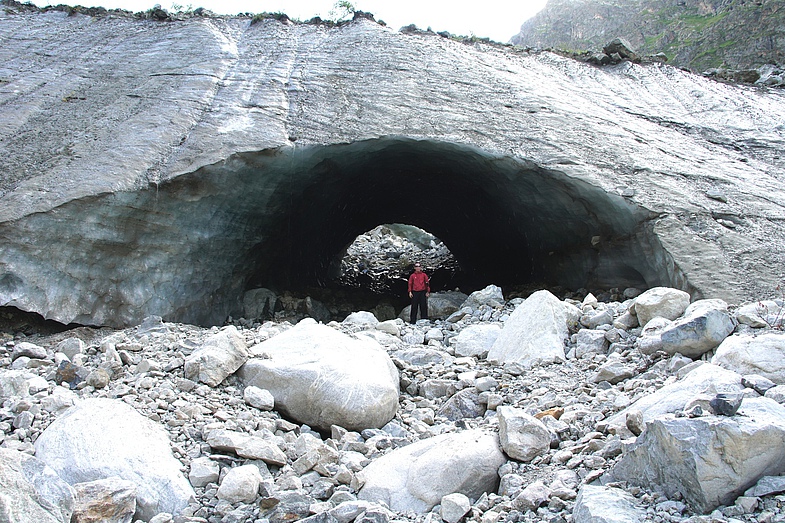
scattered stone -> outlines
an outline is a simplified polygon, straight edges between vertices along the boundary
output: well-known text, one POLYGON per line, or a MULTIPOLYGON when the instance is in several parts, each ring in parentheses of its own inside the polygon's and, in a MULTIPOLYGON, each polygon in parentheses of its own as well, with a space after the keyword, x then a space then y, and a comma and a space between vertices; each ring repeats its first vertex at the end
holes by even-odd
POLYGON ((455 339, 454 349, 455 355, 460 357, 467 356, 486 357, 491 348, 501 333, 501 328, 497 325, 471 325, 463 329, 455 339))
POLYGON ((191 355, 185 359, 185 377, 194 381, 198 381, 214 387, 238 370, 247 360, 249 356, 245 341, 234 326, 230 326, 210 337, 191 355))
POLYGON ((549 450, 551 441, 550 432, 541 421, 527 414, 521 409, 501 405, 497 410, 499 422, 499 437, 502 448, 508 456, 519 461, 528 462, 549 450))
POLYGON ((258 468, 254 465, 243 465, 230 469, 223 479, 220 486, 217 491, 216 495, 219 499, 227 501, 230 503, 251 503, 255 501, 258 495, 261 484, 263 480, 258 468))
POLYGON ((746 335, 735 335, 727 337, 716 350, 711 362, 722 367, 733 370, 741 374, 758 374, 778 384, 785 384, 785 334, 768 333, 756 336, 746 335))
POLYGON ((708 351, 717 347, 734 329, 735 325, 728 311, 727 304, 722 300, 708 299, 694 302, 687 307, 683 316, 663 329, 660 334, 661 342, 661 349, 670 355, 678 353, 691 358, 696 358, 708 351))
POLYGON ((89 522, 98 521, 110 523, 131 522, 136 511, 136 487, 133 482, 116 478, 109 478, 88 482, 74 484, 75 500, 73 516, 73 521, 80 522, 89 522))
POLYGON ((710 402, 711 408, 715 414, 725 416, 734 416, 742 404, 743 395, 742 393, 728 394, 722 393, 716 395, 710 402))
POLYGON ((375 460, 362 471, 365 481, 358 498, 369 501, 383 502, 394 511, 425 513, 432 509, 446 494, 461 493, 475 500, 484 493, 496 491, 499 479, 497 470, 506 461, 500 449, 497 437, 477 430, 463 432, 432 437, 395 450, 375 460))
POLYGON ((468 513, 471 508, 471 501, 466 495, 459 493, 453 493, 442 497, 440 505, 441 505, 440 512, 441 518, 447 523, 457 523, 462 519, 464 515, 468 513))
POLYGON ((607 486, 596 486, 587 484, 582 486, 578 494, 573 511, 573 523, 631 523, 646 520, 646 511, 641 508, 635 498, 623 490, 607 486))
POLYGON ((662 287, 655 287, 644 292, 635 298, 634 309, 636 315, 641 326, 645 327, 650 320, 655 317, 662 317, 670 320, 674 320, 681 316, 690 304, 690 297, 688 293, 677 289, 662 287))
POLYGON ((267 390, 252 386, 247 386, 243 392, 243 398, 246 403, 254 407, 264 411, 271 411, 274 407, 274 396, 267 390))

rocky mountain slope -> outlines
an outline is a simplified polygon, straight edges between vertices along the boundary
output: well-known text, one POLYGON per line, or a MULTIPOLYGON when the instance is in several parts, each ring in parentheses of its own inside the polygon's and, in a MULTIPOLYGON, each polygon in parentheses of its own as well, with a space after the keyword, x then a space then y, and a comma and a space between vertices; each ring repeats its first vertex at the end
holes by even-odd
POLYGON ((614 37, 626 38, 641 54, 665 53, 671 64, 700 72, 722 66, 734 69, 752 69, 767 64, 785 65, 785 6, 778 0, 550 0, 543 11, 523 24, 520 32, 510 40, 517 45, 558 48, 568 50, 599 50, 614 37))

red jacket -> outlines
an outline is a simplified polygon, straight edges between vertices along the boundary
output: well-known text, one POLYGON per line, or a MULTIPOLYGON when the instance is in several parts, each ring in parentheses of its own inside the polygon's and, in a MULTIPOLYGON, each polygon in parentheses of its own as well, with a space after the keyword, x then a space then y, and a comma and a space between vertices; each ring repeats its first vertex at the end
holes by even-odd
POLYGON ((415 272, 410 275, 408 282, 408 292, 419 291, 425 291, 430 294, 429 277, 423 272, 415 272))

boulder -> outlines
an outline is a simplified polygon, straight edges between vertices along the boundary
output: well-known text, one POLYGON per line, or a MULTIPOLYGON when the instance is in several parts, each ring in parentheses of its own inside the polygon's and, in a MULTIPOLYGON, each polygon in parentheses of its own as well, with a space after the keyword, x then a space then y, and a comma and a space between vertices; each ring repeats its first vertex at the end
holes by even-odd
POLYGON ((360 327, 371 328, 379 324, 379 320, 375 317, 373 313, 365 311, 351 312, 343 321, 342 324, 355 325, 360 327))
POLYGON ((411 511, 423 514, 431 510, 447 494, 460 493, 477 500, 482 494, 495 492, 499 484, 498 468, 507 461, 500 449, 497 436, 475 430, 469 430, 463 432, 446 434, 426 439, 395 450, 375 460, 361 472, 365 482, 358 495, 359 499, 385 503, 393 510, 399 512, 411 511))
POLYGON ((217 386, 226 378, 238 370, 247 360, 249 356, 244 338, 240 334, 234 326, 229 326, 214 335, 208 337, 200 347, 185 359, 185 377, 194 381, 199 381, 213 387, 217 386))
POLYGON ((258 468, 252 464, 247 465, 243 465, 230 469, 222 481, 219 487, 216 495, 218 499, 227 501, 230 503, 252 503, 256 498, 263 480, 262 476, 258 468))
POLYGON ((777 475, 785 472, 785 453, 782 448, 785 437, 785 407, 767 398, 746 398, 736 416, 706 416, 693 418, 665 416, 650 421, 647 428, 634 444, 624 449, 624 454, 610 472, 610 477, 616 480, 664 492, 669 498, 679 492, 694 510, 704 513, 710 512, 720 505, 731 505, 736 498, 766 475, 777 475))
POLYGON ((441 519, 447 523, 458 523, 471 508, 471 501, 466 495, 459 493, 445 495, 441 500, 440 505, 441 506, 440 513, 441 519))
POLYGON ((516 308, 505 323, 496 341, 489 351, 488 360, 496 364, 514 363, 526 368, 530 368, 536 365, 565 361, 564 347, 568 337, 567 321, 563 303, 546 289, 534 293, 516 308))
POLYGON ((634 311, 641 326, 645 326, 653 317, 663 317, 670 320, 674 320, 682 315, 690 303, 690 295, 683 291, 676 289, 664 287, 656 287, 646 291, 635 298, 634 311))
POLYGON ((757 302, 746 304, 739 308, 736 312, 736 318, 739 323, 748 325, 754 328, 763 328, 767 327, 776 328, 781 328, 785 323, 785 313, 783 309, 785 306, 781 300, 777 301, 773 300, 764 300, 757 302))
POLYGON ((203 487, 211 483, 217 483, 219 478, 220 470, 219 464, 208 457, 201 457, 191 461, 189 474, 188 478, 192 486, 197 487, 203 487))
POLYGON ((74 486, 76 493, 73 521, 78 522, 131 523, 136 510, 136 487, 133 482, 115 477, 88 482, 78 483, 74 486))
POLYGON ((785 384, 785 333, 768 333, 756 336, 746 335, 736 335, 728 337, 720 344, 712 358, 711 362, 724 368, 731 369, 742 374, 757 374, 769 379, 779 385, 785 384))
POLYGON ((36 456, 57 472, 60 477, 71 485, 108 478, 114 476, 133 482, 137 489, 137 518, 146 520, 161 512, 179 514, 194 496, 193 489, 180 471, 181 463, 172 456, 169 437, 165 430, 121 401, 101 398, 86 400, 67 410, 44 430, 35 443, 36 456))
POLYGON ((39 459, 28 454, 0 447, 0 521, 18 523, 66 523, 70 522, 74 506, 74 489, 59 477, 56 472, 39 459))
POLYGON ((697 396, 704 394, 713 396, 719 393, 729 393, 740 392, 743 388, 741 381, 743 376, 732 371, 708 363, 699 366, 687 374, 683 379, 665 386, 653 393, 645 396, 638 400, 628 407, 609 418, 607 422, 609 431, 627 433, 626 421, 628 412, 635 411, 640 411, 642 415, 644 424, 657 417, 684 409, 687 404, 697 396))
POLYGON ((609 343, 603 330, 595 330, 586 328, 579 331, 576 336, 576 342, 575 357, 580 358, 586 355, 595 354, 607 354, 609 343))
POLYGON ((481 290, 476 291, 470 294, 463 304, 459 307, 462 308, 467 307, 473 309, 478 309, 484 305, 496 308, 503 306, 505 302, 501 288, 492 284, 481 290))
POLYGON ((260 460, 272 465, 281 466, 287 464, 287 456, 277 445, 273 440, 240 432, 223 429, 215 429, 208 432, 205 439, 209 446, 217 451, 232 452, 238 455, 249 459, 260 460))
POLYGON ((605 486, 597 486, 585 483, 581 488, 578 494, 573 511, 573 523, 636 523, 645 520, 646 511, 639 506, 635 498, 622 489, 605 486))
POLYGON ((269 391, 274 397, 277 410, 300 423, 327 430, 334 424, 352 430, 381 427, 394 417, 398 407, 399 381, 398 371, 390 358, 377 342, 366 337, 355 338, 309 320, 298 323, 295 327, 253 347, 250 352, 259 357, 250 359, 237 373, 244 386, 255 386, 269 391))
POLYGON ((689 305, 682 316, 660 332, 661 349, 670 355, 678 353, 691 358, 698 358, 704 353, 718 346, 735 329, 735 324, 730 315, 726 301, 717 299, 707 299, 697 301, 689 305))
POLYGON ((456 356, 470 356, 485 357, 499 336, 501 329, 498 325, 490 324, 477 324, 463 328, 455 339, 454 350, 456 356))
POLYGON ((529 462, 534 458, 547 452, 550 447, 551 433, 542 422, 518 408, 507 406, 500 406, 497 408, 499 427, 499 437, 502 448, 507 455, 513 459, 524 462, 529 462))

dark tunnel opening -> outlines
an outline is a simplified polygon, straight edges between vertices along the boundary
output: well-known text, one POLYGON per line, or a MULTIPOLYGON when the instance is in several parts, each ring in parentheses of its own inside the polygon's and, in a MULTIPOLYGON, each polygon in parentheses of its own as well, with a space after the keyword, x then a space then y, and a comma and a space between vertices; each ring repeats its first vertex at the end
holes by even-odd
POLYGON ((407 223, 428 231, 445 243, 462 269, 460 287, 465 294, 493 283, 508 291, 517 286, 572 290, 687 285, 654 233, 650 213, 617 194, 528 161, 495 155, 465 145, 403 138, 383 138, 341 145, 297 147, 236 154, 221 162, 140 191, 118 192, 74 200, 48 213, 37 213, 0 228, 8 246, 1 261, 7 274, 0 283, 7 304, 65 323, 89 325, 132 325, 153 314, 169 320, 212 326, 243 314, 243 296, 248 289, 267 288, 277 292, 331 288, 331 265, 358 235, 384 223, 407 223))
POLYGON ((332 260, 360 233, 382 223, 399 222, 412 224, 433 233, 447 244, 463 270, 462 286, 471 291, 492 283, 503 286, 536 284, 576 289, 587 286, 646 287, 660 280, 655 267, 649 267, 640 239, 630 242, 640 231, 648 215, 619 196, 526 162, 493 156, 471 148, 447 143, 398 139, 386 139, 323 148, 315 156, 300 185, 283 187, 274 199, 287 202, 271 230, 275 232, 257 246, 259 261, 248 285, 293 289, 299 286, 330 286, 329 270, 332 260))

